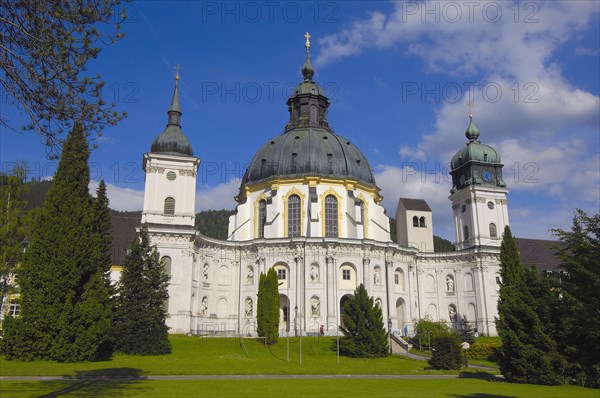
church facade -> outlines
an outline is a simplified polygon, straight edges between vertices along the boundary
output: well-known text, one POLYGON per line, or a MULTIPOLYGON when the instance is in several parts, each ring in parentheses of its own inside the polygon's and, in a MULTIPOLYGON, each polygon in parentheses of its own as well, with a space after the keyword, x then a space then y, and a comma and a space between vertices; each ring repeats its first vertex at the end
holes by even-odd
POLYGON ((327 122, 329 102, 322 89, 313 79, 314 72, 309 55, 310 44, 307 38, 303 78, 287 102, 290 118, 282 133, 265 143, 254 156, 241 181, 235 214, 230 218, 228 240, 217 240, 202 235, 194 228, 195 214, 196 176, 200 162, 181 128, 181 113, 177 82, 169 110, 167 127, 154 141, 142 160, 146 176, 142 222, 147 224, 150 235, 170 276, 167 323, 172 333, 256 335, 256 303, 259 275, 274 267, 279 279, 280 311, 280 334, 298 334, 336 333, 346 301, 362 283, 382 310, 386 326, 396 333, 412 334, 414 322, 425 317, 457 327, 464 318, 481 334, 496 335, 495 324, 500 279, 499 264, 501 233, 508 223, 507 188, 503 180, 500 155, 495 149, 479 142, 479 132, 471 120, 466 131, 467 145, 456 153, 451 163, 453 185, 449 199, 454 216, 456 251, 436 254, 433 250, 432 211, 423 199, 400 198, 396 215, 398 244, 390 239, 389 220, 381 203, 382 197, 366 157, 352 142, 334 132, 327 122))

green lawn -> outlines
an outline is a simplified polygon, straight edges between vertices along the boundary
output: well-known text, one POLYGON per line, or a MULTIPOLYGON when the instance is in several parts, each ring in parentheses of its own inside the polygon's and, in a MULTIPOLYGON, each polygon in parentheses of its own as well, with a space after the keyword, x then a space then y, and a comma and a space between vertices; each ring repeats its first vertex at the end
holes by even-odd
POLYGON ((552 387, 514 384, 473 379, 429 380, 365 379, 349 379, 277 380, 201 380, 151 381, 147 380, 125 381, 53 381, 31 382, 2 382, 0 388, 2 398, 16 397, 63 396, 77 397, 104 396, 117 397, 121 396, 138 397, 299 397, 326 397, 330 398, 365 397, 389 398, 396 397, 441 397, 464 398, 521 397, 558 397, 563 398, 598 397, 598 391, 576 387, 552 387))
POLYGON ((65 376, 65 379, 34 381, 0 381, 0 397, 72 396, 77 397, 102 396, 185 397, 193 396, 208 397, 282 397, 341 397, 356 396, 379 397, 444 397, 465 398, 518 397, 599 397, 599 391, 574 387, 551 387, 513 384, 497 381, 488 381, 490 373, 473 371, 435 371, 426 369, 428 363, 397 356, 368 360, 341 357, 339 366, 335 352, 330 349, 336 339, 320 337, 302 339, 302 365, 299 357, 300 339, 290 339, 289 363, 287 359, 287 341, 283 338, 276 346, 269 348, 252 339, 241 340, 233 338, 203 338, 180 336, 172 336, 173 354, 161 356, 145 356, 115 355, 111 361, 67 364, 45 361, 23 362, 6 360, 0 356, 0 376, 65 376), (277 379, 235 380, 146 380, 145 375, 203 375, 240 375, 333 374, 351 375, 340 379, 277 379), (353 374, 443 375, 448 374, 461 375, 456 379, 385 379, 353 378, 353 374), (131 379, 81 380, 79 376, 134 375, 131 379))
POLYGON ((357 359, 342 357, 338 366, 336 354, 330 348, 335 341, 335 338, 315 337, 302 339, 302 364, 300 364, 300 338, 290 338, 289 363, 287 359, 287 341, 281 338, 278 344, 270 348, 252 339, 243 339, 243 347, 238 338, 203 338, 180 336, 172 336, 173 354, 161 356, 151 356, 115 355, 112 361, 64 364, 46 361, 23 362, 6 360, 0 357, 0 375, 10 376, 39 375, 49 376, 62 375, 74 375, 86 372, 102 370, 106 374, 128 374, 133 373, 141 375, 222 374, 457 374, 457 371, 442 371, 426 370, 428 363, 397 356, 375 359, 357 359))

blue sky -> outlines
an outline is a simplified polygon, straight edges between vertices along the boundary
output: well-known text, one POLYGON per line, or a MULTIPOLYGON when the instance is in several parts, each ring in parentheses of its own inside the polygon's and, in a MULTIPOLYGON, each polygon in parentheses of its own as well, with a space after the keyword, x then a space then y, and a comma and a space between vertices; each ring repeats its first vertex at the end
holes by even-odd
MULTIPOLYGON (((592 214, 600 209, 600 42, 600 3, 592 1, 537 2, 401 2, 385 1, 293 2, 177 2, 155 1, 127 4, 130 20, 123 25, 125 40, 104 49, 88 70, 101 73, 106 82, 104 98, 129 114, 117 127, 106 129, 90 159, 93 180, 106 179, 113 209, 141 210, 143 197, 142 155, 166 125, 166 112, 174 86, 174 66, 179 63, 183 129, 202 161, 198 182, 197 210, 232 208, 239 180, 248 162, 264 142, 281 133, 288 117, 286 98, 301 78, 300 69, 304 60, 304 32, 310 31, 315 79, 322 85, 332 102, 328 120, 337 133, 352 140, 367 156, 382 192, 387 213, 393 217, 399 197, 426 198, 434 212, 434 232, 454 241, 449 194, 448 162, 465 143, 464 132, 468 124, 468 100, 474 101, 474 120, 481 132, 480 140, 500 149, 509 193, 510 223, 517 237, 549 238, 549 228, 569 228, 573 208, 580 207, 592 214)), ((41 179, 53 175, 57 162, 46 160, 46 150, 35 134, 18 134, 0 129, 0 160, 3 171, 9 171, 15 161, 28 161, 31 175, 41 179)), ((18 110, 3 95, 0 110, 16 122, 20 118, 18 110)))

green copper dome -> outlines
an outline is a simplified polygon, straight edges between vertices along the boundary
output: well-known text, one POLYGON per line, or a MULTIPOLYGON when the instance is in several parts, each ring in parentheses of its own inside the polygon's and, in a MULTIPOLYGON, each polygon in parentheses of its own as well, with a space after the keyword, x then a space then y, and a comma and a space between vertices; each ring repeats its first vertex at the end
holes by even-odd
POLYGON ((270 140, 260 148, 253 158, 244 175, 241 186, 277 178, 295 178, 307 176, 316 176, 354 180, 376 188, 375 179, 369 164, 363 153, 349 140, 338 135, 330 128, 327 119, 329 101, 322 89, 313 79, 314 70, 310 62, 309 52, 310 44, 307 37, 306 52, 306 60, 302 69, 303 81, 295 88, 287 102, 290 118, 284 129, 284 133, 270 140))
POLYGON ((472 121, 472 115, 470 115, 470 122, 465 134, 465 135, 469 140, 465 147, 458 151, 453 157, 451 161, 451 166, 452 170, 455 170, 468 162, 473 161, 482 163, 497 164, 501 164, 501 158, 499 152, 491 146, 480 143, 477 139, 480 134, 479 130, 472 121))
POLYGON ((191 144, 181 129, 180 119, 182 114, 180 108, 178 90, 178 76, 177 79, 171 103, 168 112, 168 121, 167 126, 163 132, 155 138, 151 145, 151 153, 162 153, 179 156, 193 156, 193 150, 191 144))

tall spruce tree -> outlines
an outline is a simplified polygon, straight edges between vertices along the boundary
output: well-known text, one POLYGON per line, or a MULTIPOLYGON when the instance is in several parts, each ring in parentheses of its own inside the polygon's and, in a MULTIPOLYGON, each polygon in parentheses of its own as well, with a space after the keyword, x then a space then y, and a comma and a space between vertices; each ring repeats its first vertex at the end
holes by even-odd
POLYGON ((345 302, 344 312, 342 316, 344 325, 340 327, 345 336, 340 341, 340 352, 345 355, 353 357, 361 357, 365 358, 374 357, 384 357, 389 355, 388 335, 384 327, 382 311, 380 307, 374 304, 373 298, 369 296, 363 284, 359 284, 354 293, 354 297, 345 302))
POLYGON ((62 361, 81 361, 94 360, 102 355, 108 341, 110 321, 104 308, 102 279, 99 274, 96 234, 93 229, 94 217, 92 209, 92 198, 88 191, 89 177, 89 148, 82 125, 77 122, 65 142, 60 162, 51 187, 37 216, 31 232, 31 242, 20 271, 21 312, 19 317, 5 324, 5 336, 2 347, 8 358, 30 359, 41 358, 62 361))
POLYGON ((574 214, 572 229, 568 231, 557 229, 552 232, 560 239, 561 245, 556 247, 557 256, 561 259, 561 266, 565 272, 561 276, 555 288, 559 292, 558 305, 553 308, 552 314, 556 328, 556 339, 560 350, 566 357, 569 363, 569 374, 574 383, 590 387, 600 388, 600 212, 591 217, 578 208, 574 214))
POLYGON ((160 261, 156 247, 151 245, 146 224, 140 228, 138 236, 133 240, 123 264, 123 270, 117 292, 113 322, 113 332, 115 347, 117 351, 128 354, 155 355, 171 353, 171 346, 168 336, 168 329, 166 325, 169 275, 168 277, 164 266, 160 261))
POLYGON ((555 341, 545 332, 545 328, 534 308, 534 301, 525 282, 525 270, 520 260, 516 242, 512 235, 510 228, 507 226, 504 231, 500 254, 502 283, 500 287, 498 309, 499 317, 496 321, 497 330, 502 342, 502 347, 500 359, 500 370, 507 380, 513 382, 539 384, 559 384, 564 383, 564 359, 557 353, 555 341))

